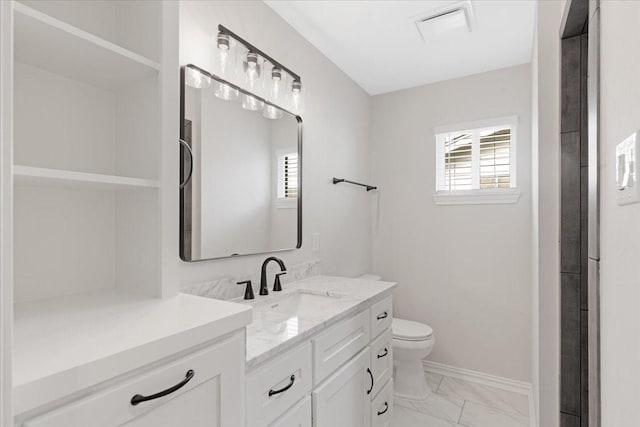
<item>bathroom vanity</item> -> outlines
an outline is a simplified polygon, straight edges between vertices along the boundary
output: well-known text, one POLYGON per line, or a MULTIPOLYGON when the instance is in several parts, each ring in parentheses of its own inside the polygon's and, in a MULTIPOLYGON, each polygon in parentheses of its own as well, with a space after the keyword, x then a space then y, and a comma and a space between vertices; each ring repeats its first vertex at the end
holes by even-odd
POLYGON ((243 395, 245 340, 244 326, 251 320, 251 308, 243 305, 182 294, 168 299, 151 299, 124 293, 107 291, 21 305, 16 309, 14 355, 14 401, 15 425, 28 427, 143 426, 240 426, 243 418, 240 409, 243 395))
POLYGON ((286 285, 284 291, 253 302, 254 320, 247 328, 247 358, 246 391, 247 427, 270 426, 312 426, 320 427, 351 426, 389 426, 392 418, 392 382, 393 358, 391 340, 392 304, 391 291, 395 283, 324 276, 317 276, 286 285))

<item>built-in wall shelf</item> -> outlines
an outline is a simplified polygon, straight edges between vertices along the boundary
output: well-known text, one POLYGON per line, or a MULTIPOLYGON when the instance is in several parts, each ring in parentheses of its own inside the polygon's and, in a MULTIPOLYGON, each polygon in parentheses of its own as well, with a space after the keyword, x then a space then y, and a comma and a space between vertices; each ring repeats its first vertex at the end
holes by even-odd
POLYGON ((160 64, 115 44, 20 3, 14 1, 15 51, 15 60, 39 68, 95 86, 111 90, 122 88, 144 78, 157 74, 160 69, 160 64))
POLYGON ((107 190, 122 190, 151 189, 160 187, 159 181, 146 179, 119 176, 79 172, 65 170, 42 168, 26 166, 14 166, 14 181, 16 185, 55 187, 82 189, 107 190))

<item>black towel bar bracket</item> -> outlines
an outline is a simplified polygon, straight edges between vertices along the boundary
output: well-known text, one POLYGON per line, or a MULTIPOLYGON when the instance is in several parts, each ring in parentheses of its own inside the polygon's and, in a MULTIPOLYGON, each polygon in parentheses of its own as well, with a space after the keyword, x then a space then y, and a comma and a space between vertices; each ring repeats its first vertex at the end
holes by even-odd
POLYGON ((365 187, 367 192, 368 191, 377 190, 377 187, 348 180, 340 178, 335 178, 334 176, 333 180, 333 184, 343 183, 342 182, 351 184, 359 186, 365 187))

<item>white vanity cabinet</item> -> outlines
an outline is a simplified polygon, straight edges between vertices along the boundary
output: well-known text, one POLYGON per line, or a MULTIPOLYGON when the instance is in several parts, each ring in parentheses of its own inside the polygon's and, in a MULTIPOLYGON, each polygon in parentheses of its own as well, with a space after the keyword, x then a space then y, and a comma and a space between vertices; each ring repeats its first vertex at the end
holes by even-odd
POLYGON ((84 392, 88 396, 24 422, 23 427, 114 427, 118 426, 137 427, 173 427, 180 426, 199 427, 240 426, 243 422, 242 406, 244 369, 242 361, 244 354, 244 333, 236 333, 232 337, 143 373, 127 375, 129 378, 99 391, 91 390, 84 392), (133 396, 144 396, 151 399, 133 405, 133 396), (154 394, 167 394, 153 399, 154 394))
POLYGON ((382 300, 376 301, 368 307, 314 334, 293 349, 277 354, 247 374, 246 406, 247 410, 247 427, 390 427, 393 411, 393 391, 392 382, 393 358, 391 325, 392 311, 392 300, 390 296, 382 300))

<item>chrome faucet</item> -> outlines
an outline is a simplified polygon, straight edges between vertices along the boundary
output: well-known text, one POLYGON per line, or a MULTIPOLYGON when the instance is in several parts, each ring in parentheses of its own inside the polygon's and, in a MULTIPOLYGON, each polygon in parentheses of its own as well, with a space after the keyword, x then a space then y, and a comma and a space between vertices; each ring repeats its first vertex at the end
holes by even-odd
POLYGON ((260 288, 259 295, 268 295, 268 289, 266 277, 266 272, 267 266, 271 261, 275 261, 279 264, 281 271, 287 271, 284 263, 281 259, 272 256, 268 258, 263 262, 261 270, 261 275, 260 288))

